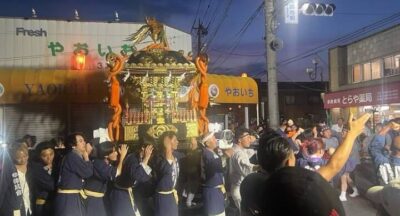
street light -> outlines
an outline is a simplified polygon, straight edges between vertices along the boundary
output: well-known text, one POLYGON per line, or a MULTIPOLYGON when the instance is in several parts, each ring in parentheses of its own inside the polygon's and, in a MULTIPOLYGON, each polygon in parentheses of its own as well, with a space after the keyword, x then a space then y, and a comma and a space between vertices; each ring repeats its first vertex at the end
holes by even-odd
POLYGON ((306 68, 306 74, 308 74, 309 78, 312 80, 316 80, 318 71, 319 69, 321 80, 322 83, 323 81, 323 69, 322 67, 318 67, 319 61, 318 63, 317 59, 313 59, 312 62, 314 66, 314 68, 308 67, 310 68, 306 68))

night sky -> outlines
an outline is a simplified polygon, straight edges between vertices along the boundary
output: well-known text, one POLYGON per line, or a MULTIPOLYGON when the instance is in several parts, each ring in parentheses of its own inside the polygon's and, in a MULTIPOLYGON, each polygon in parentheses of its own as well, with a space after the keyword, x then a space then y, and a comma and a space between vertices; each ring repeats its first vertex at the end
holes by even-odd
MULTIPOLYGON (((114 11, 118 11, 121 22, 143 22, 145 16, 154 16, 165 24, 193 34, 193 42, 198 41, 195 32, 191 30, 195 20, 201 20, 206 27, 208 24, 208 35, 204 37, 211 60, 209 71, 215 73, 223 73, 235 75, 246 72, 255 77, 265 79, 265 70, 266 66, 264 54, 265 50, 264 39, 264 12, 254 13, 264 0, 112 0, 86 0, 82 1, 72 0, 57 1, 33 0, 16 0, 10 1, 0 0, 0 17, 31 17, 31 8, 35 8, 39 18, 48 19, 73 19, 74 9, 78 10, 82 21, 110 21, 114 19, 114 11)), ((307 1, 299 0, 299 4, 306 2, 334 3, 337 7, 333 17, 323 17, 299 15, 299 25, 285 24, 283 18, 283 1, 278 0, 277 15, 280 24, 277 33, 279 37, 283 42, 283 48, 278 53, 279 81, 310 81, 304 70, 312 65, 311 60, 316 57, 323 68, 324 78, 327 79, 328 69, 327 48, 311 52, 309 56, 305 57, 300 55, 306 52, 390 16, 400 12, 400 0, 361 0, 307 1), (300 56, 292 61, 284 61, 295 56, 300 56)), ((400 15, 378 26, 372 31, 367 32, 361 31, 349 40, 341 40, 326 47, 330 47, 346 44, 377 31, 400 23, 400 15)))

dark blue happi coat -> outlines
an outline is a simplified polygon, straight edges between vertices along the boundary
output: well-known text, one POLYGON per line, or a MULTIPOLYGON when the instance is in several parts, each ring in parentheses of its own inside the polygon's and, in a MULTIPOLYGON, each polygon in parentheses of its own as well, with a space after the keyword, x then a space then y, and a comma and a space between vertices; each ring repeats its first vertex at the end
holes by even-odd
MULTIPOLYGON (((74 150, 66 154, 61 163, 59 179, 58 180, 58 190, 83 190, 84 180, 92 176, 93 174, 93 165, 91 161, 84 161, 81 155, 74 150)), ((56 196, 55 203, 55 216, 82 216, 86 215, 86 211, 83 202, 82 198, 79 193, 67 194, 58 192, 56 196)))
POLYGON ((55 170, 48 170, 42 163, 36 162, 32 162, 29 167, 29 171, 31 182, 32 180, 31 186, 32 196, 33 194, 34 214, 36 216, 45 216, 54 214, 54 207, 53 203, 55 195, 56 179, 55 170))
POLYGON ((0 216, 13 216, 18 213, 22 216, 26 216, 25 208, 22 196, 22 190, 18 176, 18 173, 13 162, 8 153, 5 149, 0 149, 0 164, 0 216))
POLYGON ((178 216, 178 206, 175 198, 173 193, 169 193, 175 189, 175 188, 179 174, 179 166, 177 158, 174 153, 174 160, 172 164, 162 156, 157 156, 155 162, 154 167, 156 176, 155 177, 156 186, 155 187, 156 192, 154 197, 155 207, 155 216, 178 216))
POLYGON ((203 189, 203 197, 205 210, 206 214, 219 214, 225 211, 224 199, 225 200, 224 194, 225 190, 221 188, 224 184, 223 175, 223 170, 221 158, 214 152, 208 149, 204 149, 202 154, 201 163, 201 173, 203 189))
POLYGON ((134 203, 134 199, 132 190, 131 190, 135 182, 144 182, 150 180, 150 174, 146 172, 144 168, 141 164, 138 158, 133 154, 129 154, 124 161, 122 170, 121 175, 117 177, 115 183, 111 185, 108 197, 109 208, 112 216, 117 216, 138 215, 138 210, 134 203))
POLYGON ((103 160, 99 159, 95 159, 93 162, 94 171, 93 172, 93 176, 86 180, 84 188, 87 196, 86 203, 86 216, 107 216, 105 206, 104 197, 99 197, 93 196, 88 192, 93 192, 101 194, 105 194, 107 187, 107 183, 115 180, 117 169, 109 164, 108 164, 103 160))

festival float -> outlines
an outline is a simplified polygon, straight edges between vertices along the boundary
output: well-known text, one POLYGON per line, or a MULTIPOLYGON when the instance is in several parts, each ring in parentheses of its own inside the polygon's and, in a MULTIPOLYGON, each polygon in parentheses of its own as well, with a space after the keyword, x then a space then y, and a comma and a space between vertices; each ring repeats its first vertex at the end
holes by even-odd
POLYGON ((133 48, 147 37, 151 37, 153 43, 140 50, 136 50, 129 56, 124 54, 108 53, 106 57, 108 69, 107 76, 109 91, 108 104, 112 111, 107 129, 111 141, 137 142, 141 136, 148 135, 156 139, 165 131, 176 131, 179 140, 183 140, 198 136, 208 131, 208 120, 206 116, 206 110, 208 103, 207 71, 208 59, 206 54, 201 54, 192 62, 191 56, 179 51, 170 50, 163 25, 153 18, 146 18, 146 24, 126 39, 132 43, 133 48))

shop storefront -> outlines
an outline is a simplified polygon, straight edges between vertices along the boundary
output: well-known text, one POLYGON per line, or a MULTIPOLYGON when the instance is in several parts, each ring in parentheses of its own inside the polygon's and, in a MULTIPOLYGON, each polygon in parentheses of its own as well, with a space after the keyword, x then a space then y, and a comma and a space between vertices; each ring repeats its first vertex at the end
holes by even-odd
POLYGON ((383 122, 391 119, 400 117, 400 82, 392 82, 394 83, 389 83, 354 89, 325 94, 324 99, 324 109, 331 109, 333 114, 339 114, 342 109, 345 113, 350 111, 357 115, 366 112, 370 112, 374 114, 374 122, 383 122))
POLYGON ((249 77, 227 76, 223 75, 209 74, 208 79, 209 86, 210 106, 207 112, 211 122, 224 122, 224 128, 229 128, 229 124, 234 122, 243 123, 248 128, 251 120, 252 119, 256 119, 258 125, 259 113, 259 106, 258 86, 255 80, 249 77), (239 116, 242 119, 238 119, 239 116))
POLYGON ((52 70, 44 70, 16 69, 14 70, 0 70, 0 80, 2 92, 0 99, 1 125, 0 127, 4 141, 10 141, 28 134, 37 136, 37 140, 40 141, 57 137, 71 131, 82 131, 90 137, 93 128, 106 124, 108 110, 107 105, 103 102, 107 93, 104 73, 96 71, 52 70))

